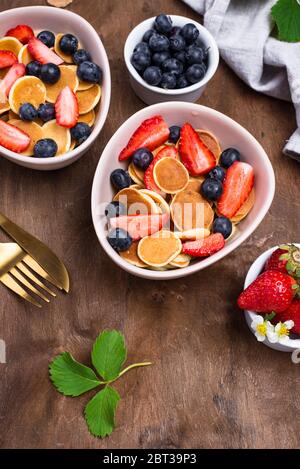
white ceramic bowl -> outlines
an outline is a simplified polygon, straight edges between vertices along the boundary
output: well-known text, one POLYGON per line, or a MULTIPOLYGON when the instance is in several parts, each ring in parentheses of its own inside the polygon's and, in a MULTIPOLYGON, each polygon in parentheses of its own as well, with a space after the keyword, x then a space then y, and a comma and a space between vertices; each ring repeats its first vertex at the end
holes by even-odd
POLYGON ((170 15, 174 26, 178 26, 182 27, 187 23, 192 23, 197 27, 200 33, 200 37, 203 43, 209 50, 208 68, 205 77, 199 82, 183 89, 167 90, 161 88, 148 85, 135 69, 131 63, 131 57, 134 49, 137 44, 142 41, 142 38, 145 32, 153 27, 155 17, 146 20, 136 26, 130 33, 126 41, 124 48, 124 58, 129 73, 131 86, 139 98, 147 104, 152 104, 169 101, 179 101, 196 102, 203 92, 206 86, 215 73, 217 69, 219 61, 219 53, 217 44, 213 37, 207 29, 197 22, 188 18, 176 15, 170 15))
MULTIPOLYGON (((279 246, 276 246, 269 249, 262 254, 254 261, 249 270, 246 277, 244 285, 245 290, 258 276, 263 270, 263 268, 267 260, 271 255, 279 246)), ((287 345, 283 345, 278 343, 272 343, 266 338, 263 344, 273 349, 285 352, 289 352, 291 353, 295 350, 300 349, 300 339, 293 339, 289 338, 287 345)), ((254 334, 251 324, 257 313, 253 312, 254 311, 245 310, 245 316, 247 324, 252 333, 254 334)), ((299 247, 299 244, 293 243, 299 247)))
POLYGON ((249 132, 230 118, 215 110, 197 104, 178 102, 170 102, 153 105, 141 110, 132 116, 117 130, 104 149, 95 174, 92 191, 92 213, 94 226, 102 247, 115 263, 128 272, 141 277, 151 279, 172 279, 182 277, 196 272, 205 268, 221 259, 231 252, 250 236, 260 223, 268 211, 273 199, 275 187, 275 182, 273 168, 263 148, 249 132), (256 198, 254 206, 251 212, 239 225, 235 233, 228 241, 223 249, 210 257, 202 260, 195 261, 185 268, 159 272, 136 267, 128 263, 119 256, 109 244, 106 238, 106 220, 104 214, 104 206, 111 201, 114 195, 110 182, 110 172, 119 167, 127 168, 128 162, 118 162, 118 156, 120 152, 127 143, 131 135, 141 123, 144 120, 160 113, 169 125, 181 125, 186 122, 190 122, 193 127, 211 130, 221 142, 222 148, 235 147, 241 151, 243 160, 253 165, 255 173, 255 184, 256 198))
POLYGON ((87 49, 91 54, 93 59, 103 70, 103 75, 102 94, 99 109, 91 136, 81 145, 77 148, 59 157, 41 159, 19 155, 0 146, 0 155, 9 160, 22 166, 33 169, 44 170, 52 170, 61 168, 69 165, 79 159, 89 148, 93 143, 99 134, 105 122, 109 108, 111 92, 111 80, 109 62, 103 45, 95 29, 83 18, 76 14, 64 9, 44 6, 33 6, 11 9, 0 13, 0 38, 4 35, 7 30, 19 24, 27 24, 37 31, 45 29, 58 33, 63 32, 68 33, 72 33, 78 37, 83 47, 87 49))

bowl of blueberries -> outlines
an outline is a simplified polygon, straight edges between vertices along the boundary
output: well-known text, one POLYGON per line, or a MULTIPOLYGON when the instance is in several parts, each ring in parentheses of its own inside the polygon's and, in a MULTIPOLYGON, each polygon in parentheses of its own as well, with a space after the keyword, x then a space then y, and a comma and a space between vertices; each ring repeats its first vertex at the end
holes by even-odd
POLYGON ((219 52, 216 42, 207 29, 195 21, 182 16, 161 14, 144 21, 136 26, 129 34, 124 47, 124 56, 130 79, 131 85, 138 97, 147 104, 153 104, 166 101, 181 101, 194 102, 198 100, 206 86, 217 70, 219 59, 219 52))

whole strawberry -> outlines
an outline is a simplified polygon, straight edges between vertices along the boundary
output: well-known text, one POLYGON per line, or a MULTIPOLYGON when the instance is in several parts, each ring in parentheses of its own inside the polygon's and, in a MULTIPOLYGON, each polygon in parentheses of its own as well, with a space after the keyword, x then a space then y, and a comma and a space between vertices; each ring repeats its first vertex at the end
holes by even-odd
POLYGON ((291 304, 298 285, 295 280, 288 275, 278 271, 271 270, 262 273, 241 293, 238 299, 238 306, 242 309, 250 310, 256 312, 264 313, 273 311, 277 313, 285 311, 291 304))
POLYGON ((284 322, 288 320, 292 320, 294 323, 294 327, 290 331, 296 334, 300 334, 300 299, 294 299, 289 307, 284 311, 280 313, 275 315, 274 321, 275 323, 280 322, 284 322))
POLYGON ((265 271, 270 270, 275 270, 279 271, 283 273, 287 273, 295 278, 300 278, 300 249, 296 246, 292 244, 284 245, 275 250, 267 261, 264 268, 265 271))

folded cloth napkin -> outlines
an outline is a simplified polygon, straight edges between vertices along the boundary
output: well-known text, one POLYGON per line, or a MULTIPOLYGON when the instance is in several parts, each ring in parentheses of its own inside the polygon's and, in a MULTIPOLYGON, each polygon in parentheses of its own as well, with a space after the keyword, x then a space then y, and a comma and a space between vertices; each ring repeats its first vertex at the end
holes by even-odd
POLYGON ((204 16, 204 24, 216 40, 222 57, 238 76, 252 88, 258 91, 280 99, 292 101, 295 107, 298 128, 287 142, 283 149, 284 153, 300 162, 300 43, 290 43, 282 42, 270 36, 273 26, 270 11, 276 0, 253 0, 249 1, 237 0, 183 0, 191 7, 204 16))

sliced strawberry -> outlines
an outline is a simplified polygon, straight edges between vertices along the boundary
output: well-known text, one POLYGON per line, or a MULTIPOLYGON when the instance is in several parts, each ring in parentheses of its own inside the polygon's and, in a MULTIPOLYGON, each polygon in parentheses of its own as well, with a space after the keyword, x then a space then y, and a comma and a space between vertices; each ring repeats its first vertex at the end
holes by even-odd
POLYGON ((182 163, 185 165, 191 175, 195 176, 202 175, 207 173, 216 166, 216 160, 214 155, 211 151, 200 138, 198 134, 188 122, 181 127, 179 146, 179 151, 182 163))
POLYGON ((15 63, 19 61, 18 60, 16 56, 13 52, 6 50, 0 50, 0 69, 2 69, 8 67, 9 67, 15 63))
POLYGON ((23 131, 12 125, 0 120, 0 144, 7 149, 15 152, 19 153, 27 149, 30 143, 31 139, 29 135, 23 131))
POLYGON ((5 36, 15 37, 17 39, 23 44, 27 44, 32 37, 34 37, 34 33, 31 27, 22 24, 10 29, 6 32, 5 36))
POLYGON ((151 163, 148 167, 144 174, 144 182, 147 189, 154 191, 160 194, 163 194, 160 190, 156 184, 154 180, 153 172, 155 164, 161 159, 165 157, 170 157, 177 158, 178 154, 177 148, 175 146, 167 145, 166 145, 159 151, 151 163))
POLYGON ((133 134, 129 140, 127 145, 121 152, 119 156, 120 161, 128 159, 136 150, 142 147, 147 149, 151 151, 158 147, 168 140, 169 134, 170 132, 168 126, 164 120, 161 115, 157 115, 148 119, 143 122, 133 134))
POLYGON ((25 75, 25 65, 20 63, 15 63, 17 64, 13 64, 9 70, 0 84, 0 96, 3 95, 7 97, 11 88, 15 82, 16 80, 25 75))
POLYGON ((69 86, 66 86, 60 93, 55 103, 56 121, 58 125, 68 128, 74 127, 78 120, 78 102, 75 93, 71 90, 69 86))
POLYGON ((217 207, 219 214, 231 219, 238 211, 247 199, 253 187, 254 181, 254 171, 251 165, 244 162, 237 161, 232 165, 231 165, 227 171, 223 187, 223 193, 218 202, 217 207))
POLYGON ((49 48, 41 41, 38 39, 34 37, 33 37, 29 40, 28 45, 28 50, 30 53, 34 58, 36 60, 43 64, 49 63, 53 63, 57 65, 63 64, 63 60, 54 52, 49 48))
POLYGON ((110 224, 112 228, 121 228, 129 233, 133 240, 138 240, 146 236, 153 234, 161 229, 165 225, 169 218, 168 213, 162 214, 140 215, 114 217, 110 219, 110 224))
POLYGON ((205 238, 193 241, 188 241, 183 244, 182 252, 190 255, 194 257, 206 257, 211 255, 217 252, 223 248, 225 244, 225 239, 221 233, 215 233, 205 238))

